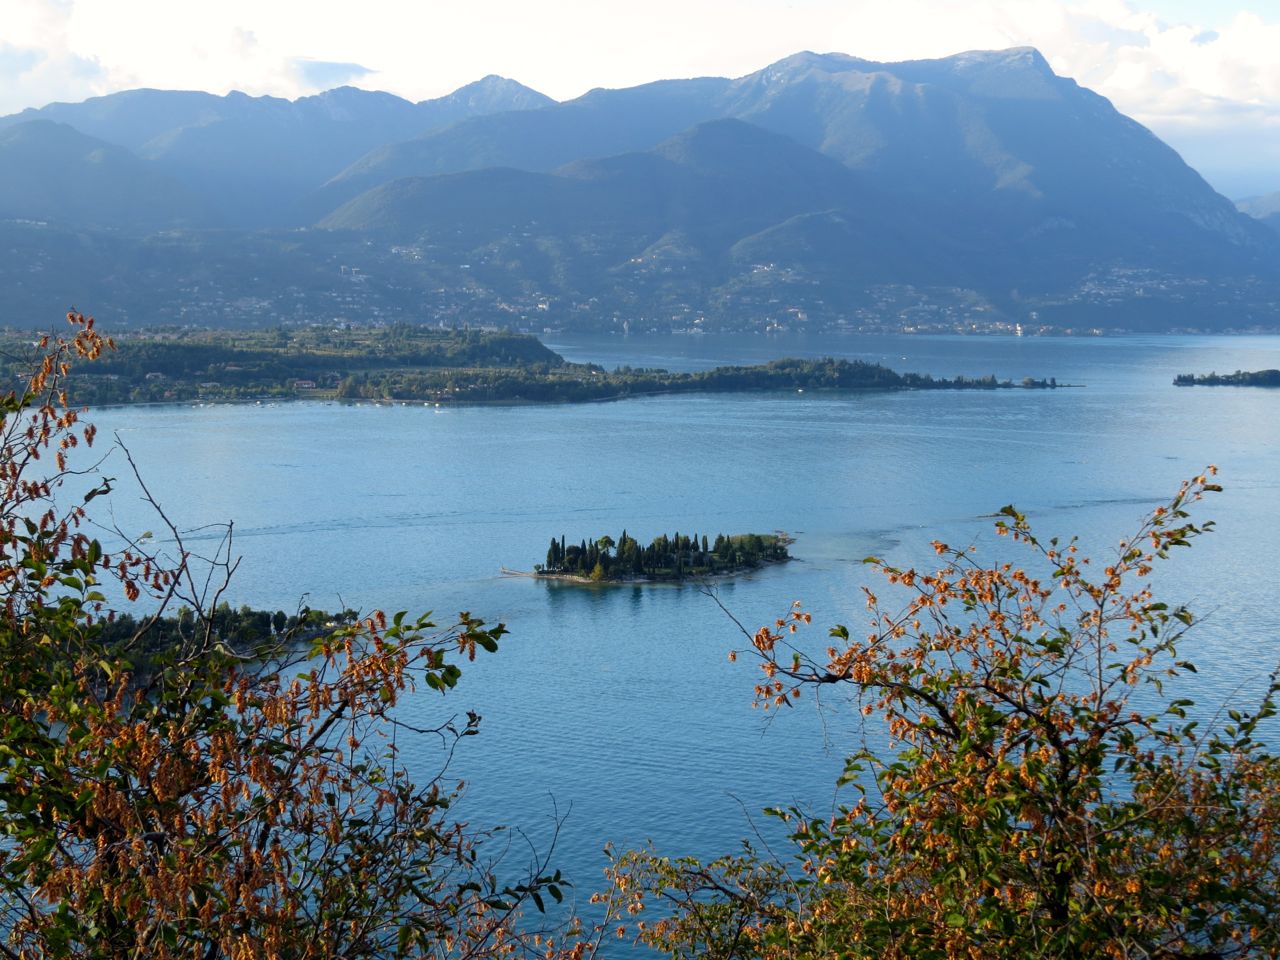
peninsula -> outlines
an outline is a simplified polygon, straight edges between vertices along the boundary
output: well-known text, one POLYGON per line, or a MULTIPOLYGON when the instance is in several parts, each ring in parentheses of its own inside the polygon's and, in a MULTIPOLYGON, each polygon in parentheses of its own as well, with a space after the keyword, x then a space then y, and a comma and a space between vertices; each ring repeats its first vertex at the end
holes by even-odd
MULTIPOLYGON (((94 406, 148 402, 210 402, 303 399, 388 401, 440 405, 487 403, 573 403, 681 393, 739 393, 833 391, 1053 389, 1061 385, 1054 379, 998 380, 995 376, 940 378, 918 373, 900 373, 876 363, 844 359, 780 359, 753 366, 724 366, 692 373, 622 366, 610 371, 597 364, 568 362, 531 335, 498 330, 455 329, 399 324, 342 323, 237 332, 172 328, 129 331, 94 365, 74 369, 61 383, 72 403, 94 406)), ((29 370, 34 347, 29 332, 0 332, 0 374, 18 376, 29 370)))
POLYGON ((673 582, 740 573, 792 559, 787 549, 792 540, 785 533, 718 535, 711 541, 706 535, 688 534, 659 535, 645 547, 624 530, 616 541, 610 535, 568 544, 564 536, 551 540, 544 563, 535 565, 532 575, 536 578, 585 583, 673 582))

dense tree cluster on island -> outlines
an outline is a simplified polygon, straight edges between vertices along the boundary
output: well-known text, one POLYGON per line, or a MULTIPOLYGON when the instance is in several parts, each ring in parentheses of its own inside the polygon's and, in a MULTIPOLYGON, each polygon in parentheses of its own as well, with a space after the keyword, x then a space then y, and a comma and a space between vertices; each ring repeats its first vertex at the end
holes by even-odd
POLYGON ((745 571, 790 559, 788 551, 789 538, 782 534, 717 534, 713 542, 705 535, 661 534, 644 547, 624 530, 616 541, 610 535, 569 545, 564 536, 550 541, 545 563, 535 566, 535 575, 549 577, 583 578, 593 581, 673 581, 745 571))
POLYGON ((1204 375, 1182 374, 1175 377, 1174 386, 1249 386, 1280 387, 1280 370, 1268 369, 1250 372, 1237 370, 1233 373, 1220 375, 1212 372, 1204 375))

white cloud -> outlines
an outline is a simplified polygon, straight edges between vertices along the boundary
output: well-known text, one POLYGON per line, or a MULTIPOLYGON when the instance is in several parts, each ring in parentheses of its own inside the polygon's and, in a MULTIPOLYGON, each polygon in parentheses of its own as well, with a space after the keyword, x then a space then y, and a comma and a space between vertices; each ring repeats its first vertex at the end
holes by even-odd
MULTIPOLYGON (((1176 148, 1220 190, 1232 197, 1280 189, 1280 59, 1273 53, 1280 48, 1280 22, 1269 22, 1256 13, 1240 9, 1215 22, 1165 23, 1153 15, 1113 10, 1095 16, 1092 25, 1116 29, 1093 49, 1071 42, 1061 43, 1049 57, 1055 69, 1108 96, 1119 109, 1145 124, 1176 148)), ((1072 42, 1081 34, 1078 30, 1068 35, 1072 42)))
MULTIPOLYGON (((838 50, 873 59, 892 60, 946 55, 965 49, 1038 45, 1057 67, 1085 82, 1136 99, 1173 76, 1184 91, 1215 97, 1280 99, 1279 25, 1242 9, 1225 23, 1168 24, 1128 0, 708 0, 557 0, 553 3, 520 0, 472 0, 467 4, 428 0, 234 0, 0 0, 1 41, 14 50, 37 50, 51 63, 71 58, 98 66, 93 92, 142 85, 297 95, 308 87, 293 64, 303 60, 361 64, 377 72, 367 81, 415 98, 437 95, 490 71, 505 73, 564 99, 597 85, 620 86, 662 77, 744 73, 800 49, 838 50)), ((86 84, 82 71, 68 83, 86 84)))
POLYGON ((252 11, 234 0, 221 0, 217 3, 200 3, 172 0, 76 0, 69 13, 67 31, 69 48, 77 54, 96 56, 113 88, 144 87, 212 90, 220 93, 236 88, 252 94, 270 93, 282 96, 296 96, 305 91, 286 51, 259 41, 252 11))
POLYGON ((67 42, 68 4, 33 0, 0 0, 0 112, 8 112, 60 99, 77 100, 108 89, 96 86, 100 78, 100 67, 91 57, 81 57, 71 51, 67 42))

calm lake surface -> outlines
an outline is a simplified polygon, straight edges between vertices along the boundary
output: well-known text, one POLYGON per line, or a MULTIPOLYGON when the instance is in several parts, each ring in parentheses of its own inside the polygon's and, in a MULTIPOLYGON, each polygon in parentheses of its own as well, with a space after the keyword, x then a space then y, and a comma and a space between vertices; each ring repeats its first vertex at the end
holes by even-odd
MULTIPOLYGON (((1280 340, 1257 337, 1069 339, 945 337, 547 339, 572 360, 689 369, 791 356, 844 356, 940 376, 1054 377, 1082 388, 1038 391, 682 396, 585 405, 451 408, 325 404, 128 408, 94 411, 93 421, 128 445, 156 497, 197 547, 214 549, 214 534, 200 528, 235 519, 235 550, 244 557, 229 596, 233 603, 293 610, 304 595, 312 607, 435 611, 442 623, 464 609, 512 631, 499 655, 478 659, 448 698, 422 690, 404 708, 425 723, 474 709, 485 719, 451 769, 469 784, 461 815, 475 822, 516 824, 544 843, 554 814, 567 814, 554 861, 587 892, 597 883, 605 840, 625 847, 651 839, 664 853, 730 853, 762 806, 798 803, 828 811, 844 752, 859 736, 852 710, 837 696, 771 717, 749 708, 756 671, 746 658, 732 665, 725 655, 745 639, 711 599, 690 586, 582 588, 500 576, 500 566, 530 569, 560 533, 571 541, 626 531, 644 541, 662 532, 790 531, 799 561, 719 585, 719 600, 751 631, 800 600, 815 618, 807 640, 821 650, 830 624, 864 625, 865 556, 929 566, 934 537, 1016 558, 1015 547, 991 535, 990 513, 1011 501, 1029 514, 1042 536, 1079 534, 1087 550, 1102 555, 1184 480, 1215 462, 1226 490, 1197 511, 1218 527, 1159 576, 1166 598, 1188 602, 1203 619, 1182 651, 1202 668, 1190 695, 1206 704, 1251 697, 1280 658, 1275 545, 1280 541, 1280 390, 1172 387, 1174 374, 1280 367, 1280 340)), ((120 480, 113 499, 114 520, 125 531, 157 530, 115 453, 103 469, 120 480)), ((438 745, 426 739, 406 752, 428 774, 438 761, 438 745)))

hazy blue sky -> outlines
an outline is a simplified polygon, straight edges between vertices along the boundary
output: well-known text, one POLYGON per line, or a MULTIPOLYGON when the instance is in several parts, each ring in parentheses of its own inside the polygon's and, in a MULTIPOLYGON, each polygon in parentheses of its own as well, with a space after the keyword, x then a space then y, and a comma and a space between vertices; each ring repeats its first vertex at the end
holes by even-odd
POLYGON ((1055 69, 1106 95, 1177 148, 1221 190, 1234 197, 1280 188, 1280 0, 715 0, 359 0, 0 0, 0 113, 139 86, 297 96, 347 82, 416 99, 438 96, 491 72, 511 77, 562 100, 597 86, 625 86, 665 77, 744 74, 798 50, 837 51, 871 59, 894 60, 1029 44, 1041 49, 1055 69))

